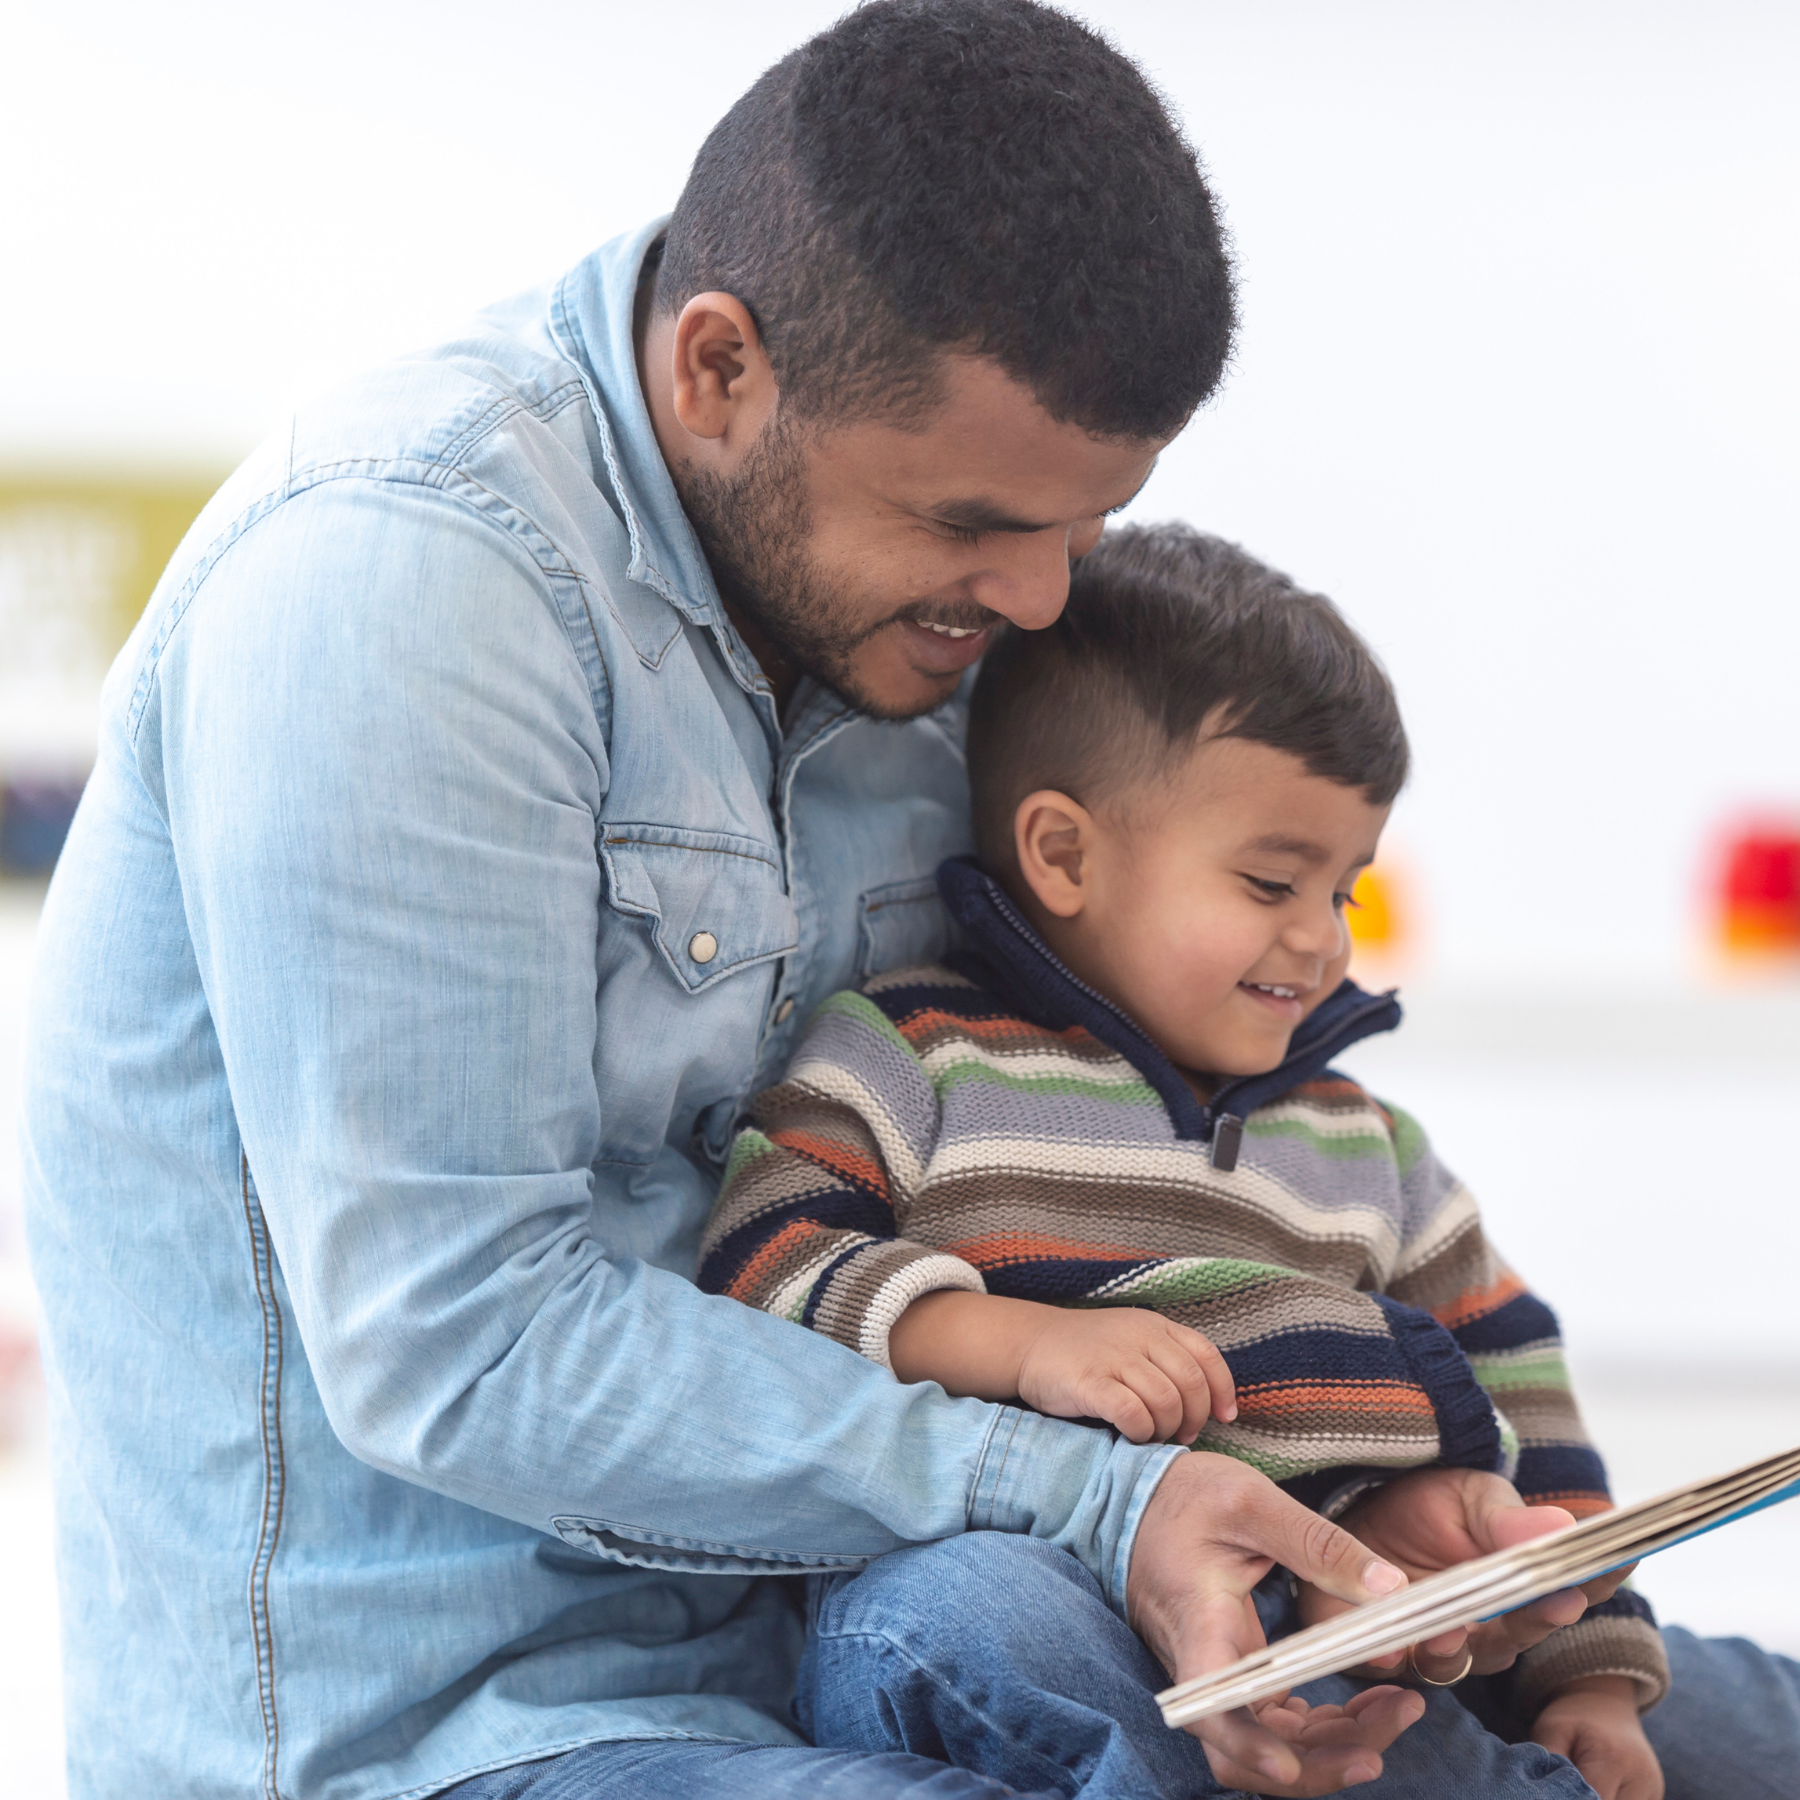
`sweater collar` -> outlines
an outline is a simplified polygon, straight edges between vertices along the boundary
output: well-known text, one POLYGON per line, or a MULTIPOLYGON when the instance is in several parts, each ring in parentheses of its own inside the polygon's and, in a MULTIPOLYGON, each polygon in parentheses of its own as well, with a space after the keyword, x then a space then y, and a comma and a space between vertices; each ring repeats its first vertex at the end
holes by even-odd
POLYGON ((1127 1013, 1075 976, 1052 951, 1002 888, 968 857, 948 859, 938 871, 939 892, 967 947, 948 959, 957 971, 981 983, 1038 1025, 1055 1030, 1078 1026, 1131 1062, 1163 1101, 1179 1138, 1212 1142, 1216 1125, 1229 1118, 1237 1130, 1248 1113, 1323 1073, 1335 1057, 1358 1040, 1398 1027, 1403 1013, 1394 991, 1373 995, 1347 979, 1294 1031, 1286 1058, 1273 1071, 1224 1081, 1209 1102, 1202 1103, 1179 1070, 1127 1013))

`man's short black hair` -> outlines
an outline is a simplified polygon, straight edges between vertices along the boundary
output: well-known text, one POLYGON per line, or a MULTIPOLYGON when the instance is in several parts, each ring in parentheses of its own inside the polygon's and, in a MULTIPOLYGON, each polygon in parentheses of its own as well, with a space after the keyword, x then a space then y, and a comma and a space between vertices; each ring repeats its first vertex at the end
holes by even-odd
POLYGON ((1006 627, 983 662, 972 700, 968 747, 978 851, 992 874, 1004 875, 1016 866, 1013 826, 1018 803, 1040 788, 1059 790, 1091 808, 1169 768, 1195 748, 1201 734, 1244 739, 1290 753, 1315 775, 1361 790, 1372 805, 1387 805, 1405 782, 1410 755, 1397 701, 1381 663, 1328 599, 1312 594, 1234 545, 1180 523, 1113 529, 1075 566, 1068 603, 1057 623, 1035 632, 1006 627))
POLYGON ((1193 151, 1140 71, 1088 26, 1032 0, 870 0, 768 70, 719 122, 702 147, 671 219, 655 283, 655 310, 668 316, 701 291, 728 291, 751 311, 793 418, 917 417, 936 400, 941 350, 986 355, 1029 389, 1052 416, 1108 439, 1168 438, 1220 381, 1234 328, 1231 270, 1215 209, 1193 151))

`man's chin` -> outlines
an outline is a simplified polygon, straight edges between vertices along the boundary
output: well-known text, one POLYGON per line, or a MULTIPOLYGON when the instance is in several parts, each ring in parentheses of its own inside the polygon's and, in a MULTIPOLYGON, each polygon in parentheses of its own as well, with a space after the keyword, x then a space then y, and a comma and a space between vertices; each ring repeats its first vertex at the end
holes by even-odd
POLYGON ((897 621, 857 645, 830 684, 860 710, 880 720, 901 721, 926 714, 950 700, 968 669, 976 663, 993 635, 989 630, 959 640, 942 637, 908 621, 897 621))
POLYGON ((870 717, 885 722, 902 722, 931 713, 953 697, 962 675, 918 670, 894 671, 890 670, 868 671, 852 668, 844 670, 829 684, 856 709, 870 717))

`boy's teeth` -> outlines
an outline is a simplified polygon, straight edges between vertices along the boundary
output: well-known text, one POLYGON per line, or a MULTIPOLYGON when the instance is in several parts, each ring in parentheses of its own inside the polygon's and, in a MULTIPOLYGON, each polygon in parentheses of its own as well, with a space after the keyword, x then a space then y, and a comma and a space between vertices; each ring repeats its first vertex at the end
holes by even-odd
POLYGON ((1297 997, 1297 991, 1288 987, 1271 984, 1253 983, 1251 985, 1264 992, 1276 997, 1287 999, 1297 997))
POLYGON ((976 634, 980 628, 957 628, 928 621, 920 621, 929 630, 954 639, 961 639, 976 634))

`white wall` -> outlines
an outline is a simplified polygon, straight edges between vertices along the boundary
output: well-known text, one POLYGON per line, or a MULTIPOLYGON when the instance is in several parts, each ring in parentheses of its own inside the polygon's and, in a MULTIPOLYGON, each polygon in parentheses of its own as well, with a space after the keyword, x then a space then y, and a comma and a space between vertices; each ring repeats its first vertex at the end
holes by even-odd
MULTIPOLYGON (((1230 387, 1167 456, 1141 510, 1194 516, 1341 598, 1392 662, 1418 743, 1418 775, 1394 829, 1423 888, 1432 969, 1458 985, 1508 983, 1523 973, 1585 987, 1676 983, 1692 960, 1694 877, 1710 822, 1743 799, 1800 800, 1794 695, 1800 626, 1792 552, 1800 302, 1800 16, 1790 4, 1406 4, 1385 0, 1096 0, 1086 8, 1169 92, 1213 171, 1243 260, 1245 332, 1230 387)), ((231 461, 299 399, 349 371, 448 332, 474 305, 552 274, 608 235, 669 204, 703 131, 765 61, 839 10, 830 0, 653 7, 524 0, 496 10, 460 0, 325 0, 302 9, 176 0, 154 8, 22 8, 8 34, 14 83, 0 117, 8 280, 0 285, 0 458, 119 456, 231 461)))
MULTIPOLYGON (((1800 801, 1793 520, 1800 402, 1800 13, 1786 0, 1417 0, 1097 0, 1085 6, 1173 97, 1216 178, 1242 258, 1245 332, 1227 391, 1170 452, 1141 505, 1231 534, 1344 602, 1389 657, 1414 729, 1419 774, 1394 827, 1423 888, 1432 933, 1414 1027, 1355 1064, 1422 1113, 1524 1267, 1563 1308, 1623 1492, 1639 1492, 1793 1438, 1800 1334, 1791 1294, 1800 1187, 1790 1146, 1800 1051, 1800 991, 1763 1009, 1677 997, 1693 961, 1692 879, 1710 820, 1738 800, 1800 801)), ((702 134, 765 62, 839 11, 837 0, 691 0, 679 9, 599 0, 315 0, 304 8, 215 0, 14 7, 0 47, 0 464, 229 464, 292 405, 350 371, 447 334, 478 304, 537 281, 671 202, 702 134)), ((0 1590, 36 1595, 0 1640, 13 1733, 0 1757, 0 1794, 54 1791, 41 1478, 15 1461, 0 1493, 40 1522, 6 1535, 0 1590)), ((1645 1584, 1699 1624, 1755 1628, 1796 1649, 1793 1508, 1672 1558, 1645 1584)), ((0 1142, 11 1108, 27 895, 0 905, 0 1142)), ((0 1164, 0 1275, 18 1286, 12 1167, 0 1164)))

